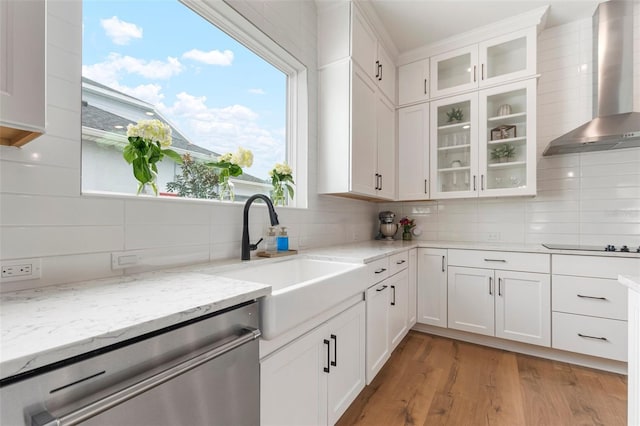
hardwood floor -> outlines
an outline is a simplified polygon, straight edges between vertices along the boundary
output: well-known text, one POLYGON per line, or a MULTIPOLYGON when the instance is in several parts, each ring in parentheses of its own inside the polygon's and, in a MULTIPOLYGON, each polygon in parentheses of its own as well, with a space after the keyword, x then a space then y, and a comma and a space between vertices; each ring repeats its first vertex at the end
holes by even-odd
POLYGON ((411 331, 399 345, 388 362, 371 384, 365 388, 336 425, 342 426, 353 425, 535 425, 626 425, 627 409, 627 382, 625 376, 491 348, 411 331))

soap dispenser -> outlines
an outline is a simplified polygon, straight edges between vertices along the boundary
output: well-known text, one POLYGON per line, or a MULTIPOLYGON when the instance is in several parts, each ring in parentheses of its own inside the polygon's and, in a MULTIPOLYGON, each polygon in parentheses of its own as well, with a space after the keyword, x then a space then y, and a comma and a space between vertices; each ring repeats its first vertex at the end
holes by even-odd
POLYGON ((283 226, 278 236, 277 237, 277 251, 288 251, 289 249, 289 245, 288 236, 286 231, 286 227, 283 226))
POLYGON ((275 228, 276 227, 269 227, 269 231, 266 238, 266 247, 265 249, 267 253, 273 253, 277 251, 276 233, 275 228))

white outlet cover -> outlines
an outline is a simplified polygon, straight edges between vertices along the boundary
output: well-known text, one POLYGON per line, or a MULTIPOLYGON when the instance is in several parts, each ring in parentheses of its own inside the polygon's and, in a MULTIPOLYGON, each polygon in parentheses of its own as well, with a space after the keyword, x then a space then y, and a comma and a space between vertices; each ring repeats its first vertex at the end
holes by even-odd
POLYGON ((41 278, 41 258, 27 258, 29 259, 5 260, 0 262, 0 269, 9 266, 23 265, 27 264, 31 265, 31 273, 32 274, 28 275, 5 277, 4 278, 0 276, 0 283, 5 283, 10 282, 32 280, 41 278))

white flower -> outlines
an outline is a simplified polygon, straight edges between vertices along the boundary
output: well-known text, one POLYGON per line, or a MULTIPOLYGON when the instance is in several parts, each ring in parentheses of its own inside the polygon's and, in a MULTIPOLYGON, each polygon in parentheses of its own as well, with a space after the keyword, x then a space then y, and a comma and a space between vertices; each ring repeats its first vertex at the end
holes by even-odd
POLYGON ((243 168, 251 167, 253 163, 253 155, 250 150, 239 147, 237 152, 231 157, 231 162, 243 168))
POLYGON ((285 163, 276 163, 275 167, 274 168, 275 172, 280 175, 291 175, 292 173, 292 169, 285 163))
POLYGON ((130 124, 127 127, 127 137, 140 137, 146 141, 155 142, 159 142, 162 148, 168 148, 172 142, 172 131, 170 126, 157 119, 153 119, 149 120, 140 120, 136 125, 130 124))

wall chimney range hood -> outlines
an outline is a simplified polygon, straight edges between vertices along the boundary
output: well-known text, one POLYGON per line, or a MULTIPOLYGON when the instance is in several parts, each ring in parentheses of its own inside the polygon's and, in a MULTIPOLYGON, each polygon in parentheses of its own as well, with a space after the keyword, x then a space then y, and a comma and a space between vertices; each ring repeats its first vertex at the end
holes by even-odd
POLYGON ((593 34, 594 80, 593 119, 577 128, 550 142, 543 153, 544 156, 615 149, 640 147, 640 112, 633 112, 633 2, 624 0, 612 0, 598 5, 593 17, 593 34))

